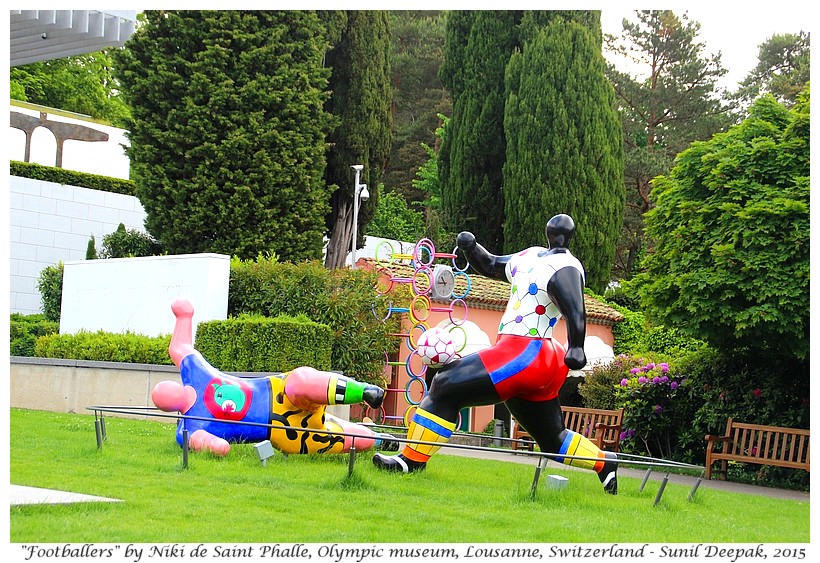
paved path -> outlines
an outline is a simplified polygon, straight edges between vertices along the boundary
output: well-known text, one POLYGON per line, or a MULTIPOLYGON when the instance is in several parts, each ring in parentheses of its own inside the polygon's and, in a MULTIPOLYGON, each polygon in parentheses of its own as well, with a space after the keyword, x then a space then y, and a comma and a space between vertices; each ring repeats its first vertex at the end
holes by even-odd
POLYGON ((17 485, 10 485, 9 489, 10 505, 41 504, 57 504, 83 502, 120 502, 120 500, 77 493, 25 486, 17 485))

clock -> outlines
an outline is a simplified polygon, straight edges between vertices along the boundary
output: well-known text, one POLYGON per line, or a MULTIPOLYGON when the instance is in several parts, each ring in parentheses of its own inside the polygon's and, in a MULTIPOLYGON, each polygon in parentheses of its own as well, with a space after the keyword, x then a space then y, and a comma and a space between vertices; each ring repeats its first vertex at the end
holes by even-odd
POLYGON ((454 274, 451 267, 444 265, 435 265, 433 269, 433 281, 431 291, 431 298, 449 299, 452 295, 455 284, 454 274))

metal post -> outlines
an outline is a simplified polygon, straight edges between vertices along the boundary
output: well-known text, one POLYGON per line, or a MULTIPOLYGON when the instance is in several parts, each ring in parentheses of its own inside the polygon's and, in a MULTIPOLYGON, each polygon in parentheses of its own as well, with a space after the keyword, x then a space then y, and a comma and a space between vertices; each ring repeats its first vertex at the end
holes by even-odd
POLYGON ((648 467, 646 472, 639 488, 639 492, 642 492, 647 482, 652 471, 652 467, 648 467))
POLYGON ((183 453, 183 469, 188 469, 188 455, 189 451, 188 436, 188 432, 187 428, 183 428, 182 433, 182 437, 183 445, 182 443, 183 453))
POLYGON ((354 187, 353 218, 353 230, 352 243, 351 268, 355 269, 356 267, 357 227, 359 206, 360 182, 359 184, 360 174, 363 168, 363 165, 353 165, 351 166, 355 171, 354 187))
POLYGON ((666 485, 668 481, 669 474, 667 473, 664 477, 662 481, 654 502, 653 506, 657 506, 660 501, 666 485))
POLYGON ((350 478, 353 474, 355 461, 356 452, 355 443, 355 439, 354 438, 354 442, 351 446, 349 453, 348 475, 350 478))
POLYGON ((97 446, 98 449, 101 449, 102 445, 101 423, 99 419, 95 419, 95 430, 97 446))
POLYGON ((697 490, 703 478, 699 477, 698 477, 690 492, 688 496, 688 501, 692 501, 697 490))
POLYGON ((539 482, 540 475, 543 469, 546 464, 546 457, 540 455, 538 461, 535 471, 532 485, 530 495, 531 499, 534 499, 536 495, 538 482, 539 482))

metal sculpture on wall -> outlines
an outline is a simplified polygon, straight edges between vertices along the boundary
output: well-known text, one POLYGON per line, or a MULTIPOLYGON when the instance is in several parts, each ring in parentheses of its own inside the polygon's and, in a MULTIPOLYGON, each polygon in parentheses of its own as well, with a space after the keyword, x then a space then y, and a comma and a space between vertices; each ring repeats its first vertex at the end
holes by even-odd
POLYGON ((56 140, 56 157, 55 164, 56 168, 62 168, 63 147, 66 140, 75 140, 87 142, 105 142, 109 140, 109 135, 105 132, 81 125, 49 120, 45 112, 40 112, 39 119, 19 112, 10 111, 10 126, 23 131, 26 137, 24 162, 30 162, 31 154, 31 143, 34 130, 41 126, 52 132, 56 140))
POLYGON ((163 381, 152 387, 151 398, 156 407, 163 411, 184 414, 177 425, 176 440, 182 447, 184 435, 189 435, 188 444, 193 451, 206 451, 222 457, 229 452, 231 443, 250 443, 269 440, 275 448, 284 453, 345 453, 353 447, 358 451, 379 447, 383 449, 397 449, 397 444, 389 440, 389 436, 373 432, 370 428, 334 416, 326 411, 327 405, 365 403, 373 408, 380 408, 385 391, 377 386, 357 381, 337 373, 320 371, 310 367, 299 367, 287 373, 246 378, 224 373, 211 366, 193 346, 192 334, 194 309, 189 300, 176 299, 171 307, 176 319, 169 350, 173 362, 179 368, 182 383, 175 381, 163 381))

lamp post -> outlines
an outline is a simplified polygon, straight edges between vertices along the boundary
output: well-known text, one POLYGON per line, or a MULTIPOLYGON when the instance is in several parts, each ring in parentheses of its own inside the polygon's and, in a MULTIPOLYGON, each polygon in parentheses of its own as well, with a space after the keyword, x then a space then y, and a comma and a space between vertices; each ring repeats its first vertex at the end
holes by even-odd
POLYGON ((351 166, 355 172, 354 186, 353 223, 352 250, 352 254, 351 267, 355 270, 356 266, 357 227, 359 208, 359 200, 366 201, 369 197, 369 193, 367 189, 367 185, 359 182, 361 172, 364 166, 360 164, 351 166))

